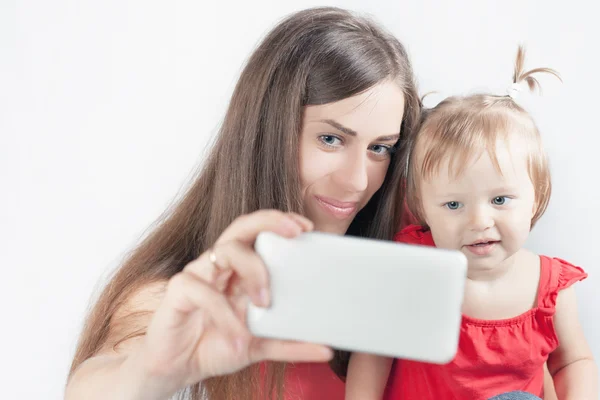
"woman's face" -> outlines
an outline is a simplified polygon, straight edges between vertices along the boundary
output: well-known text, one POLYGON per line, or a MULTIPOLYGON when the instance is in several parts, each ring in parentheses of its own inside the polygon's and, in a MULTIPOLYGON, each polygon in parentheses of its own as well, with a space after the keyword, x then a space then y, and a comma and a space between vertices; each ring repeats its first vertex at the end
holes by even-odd
POLYGON ((316 230, 340 234, 345 233, 355 216, 367 203, 383 183, 390 162, 391 148, 398 141, 404 108, 404 96, 398 85, 392 82, 386 82, 376 86, 361 94, 325 105, 309 106, 305 107, 300 144, 300 173, 302 194, 306 216, 314 222, 316 230))

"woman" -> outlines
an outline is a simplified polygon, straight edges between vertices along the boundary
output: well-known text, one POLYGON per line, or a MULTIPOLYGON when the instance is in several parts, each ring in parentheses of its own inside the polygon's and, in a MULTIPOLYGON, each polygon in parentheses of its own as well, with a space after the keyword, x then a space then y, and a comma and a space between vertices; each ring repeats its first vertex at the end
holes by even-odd
MULTIPOLYGON (((213 150, 187 193, 125 262, 107 286, 89 316, 72 365, 65 398, 167 399, 178 391, 191 399, 249 399, 268 394, 286 398, 343 398, 343 385, 324 362, 332 358, 331 350, 322 346, 253 338, 244 324, 244 293, 258 306, 269 303, 268 273, 251 246, 258 232, 268 230, 290 237, 310 229, 389 240, 399 225, 401 197, 399 187, 405 163, 403 140, 408 139, 418 123, 420 108, 411 68, 405 49, 396 39, 371 21, 333 7, 298 11, 274 28, 255 51, 240 77, 213 150), (285 362, 314 362, 290 366, 286 372, 285 362)), ((338 352, 329 364, 338 375, 343 376, 348 359, 338 352)))

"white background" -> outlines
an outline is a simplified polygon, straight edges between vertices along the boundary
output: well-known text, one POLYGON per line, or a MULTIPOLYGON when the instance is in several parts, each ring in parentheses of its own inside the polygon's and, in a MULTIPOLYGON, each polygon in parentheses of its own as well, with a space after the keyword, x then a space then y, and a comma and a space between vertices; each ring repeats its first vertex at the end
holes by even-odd
MULTIPOLYGON (((0 6, 0 265, 2 269, 0 349, 0 397, 4 399, 61 399, 65 378, 89 300, 103 279, 179 192, 204 154, 205 147, 217 128, 241 66, 261 37, 286 13, 319 4, 302 0, 290 2, 256 0, 251 2, 151 1, 118 0, 94 1, 66 0, 17 2, 2 0, 0 6)), ((551 66, 563 75, 564 85, 543 77, 544 95, 523 99, 538 121, 551 158, 555 190, 548 212, 533 232, 528 246, 538 252, 566 259, 585 267, 592 277, 577 286, 582 323, 596 357, 600 359, 600 269, 597 259, 600 214, 597 169, 599 68, 598 55, 600 32, 593 8, 585 2, 464 1, 451 3, 414 0, 369 0, 326 3, 371 13, 408 46, 422 93, 435 89, 444 95, 487 89, 502 93, 509 84, 516 45, 522 41, 529 49, 528 67, 551 66)))

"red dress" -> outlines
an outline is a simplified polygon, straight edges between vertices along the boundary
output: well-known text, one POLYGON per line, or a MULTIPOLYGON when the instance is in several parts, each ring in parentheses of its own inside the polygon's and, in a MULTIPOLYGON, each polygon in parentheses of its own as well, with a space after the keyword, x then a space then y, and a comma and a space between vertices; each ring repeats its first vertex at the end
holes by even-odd
MULTIPOLYGON (((458 351, 453 361, 444 365, 440 365, 397 359, 393 365, 384 399, 466 399, 473 400, 486 399, 502 393, 520 390, 543 398, 544 365, 549 355, 558 345, 553 319, 558 292, 587 277, 586 273, 580 268, 560 259, 540 256, 541 265, 537 304, 535 308, 513 318, 501 320, 480 320, 464 316, 462 320, 458 351)), ((432 235, 419 226, 410 225, 396 235, 395 242, 434 246, 432 235)))

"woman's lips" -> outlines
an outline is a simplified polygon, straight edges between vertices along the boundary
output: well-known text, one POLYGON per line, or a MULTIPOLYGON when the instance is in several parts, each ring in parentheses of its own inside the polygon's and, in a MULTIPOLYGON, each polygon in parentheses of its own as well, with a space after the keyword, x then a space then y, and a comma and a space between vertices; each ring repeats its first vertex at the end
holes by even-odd
POLYGON ((316 199, 323 209, 337 218, 341 219, 345 219, 349 217, 355 213, 358 206, 358 202, 345 202, 325 197, 315 196, 316 199))

